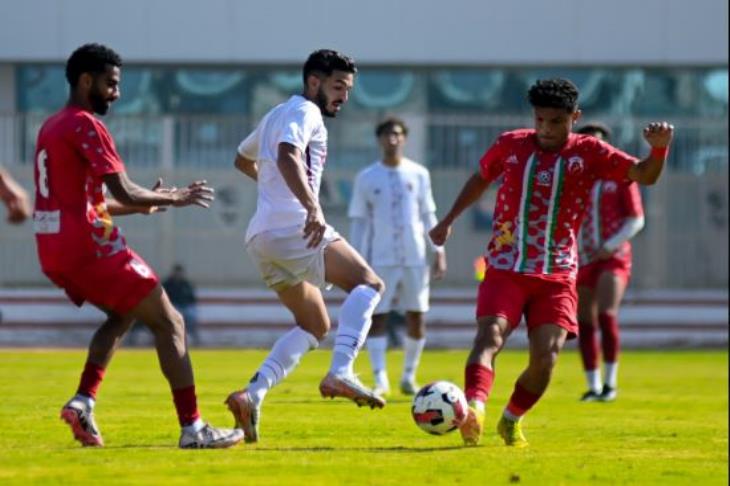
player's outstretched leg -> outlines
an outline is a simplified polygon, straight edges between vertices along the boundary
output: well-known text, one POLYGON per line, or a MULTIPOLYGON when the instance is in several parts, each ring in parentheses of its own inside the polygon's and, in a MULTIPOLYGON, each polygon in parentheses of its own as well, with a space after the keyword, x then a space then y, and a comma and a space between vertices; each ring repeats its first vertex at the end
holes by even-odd
POLYGON ((173 399, 181 429, 181 434, 178 445, 182 448, 228 448, 244 440, 244 432, 239 429, 221 429, 213 427, 202 420, 197 404, 192 366, 187 348, 184 319, 174 308, 160 284, 132 310, 131 315, 145 323, 153 333, 155 340, 155 346, 162 371, 172 389, 173 399))
POLYGON ((363 385, 353 372, 353 364, 368 334, 372 321, 372 314, 380 299, 384 285, 358 253, 345 240, 338 240, 329 244, 325 251, 325 270, 326 280, 347 291, 348 295, 339 312, 337 333, 336 333, 330 370, 320 383, 320 392, 323 397, 342 397, 350 399, 360 406, 368 405, 372 408, 382 408, 385 404, 385 400, 363 385))
MULTIPOLYGON (((262 404, 267 393, 297 367, 303 355, 318 346, 318 338, 299 327, 295 327, 276 341, 270 353, 250 381, 247 387, 242 390, 231 393, 225 401, 233 416, 237 428, 243 429, 246 443, 256 443, 259 439, 259 428, 262 404)), ((311 310, 316 312, 316 308, 311 310)))

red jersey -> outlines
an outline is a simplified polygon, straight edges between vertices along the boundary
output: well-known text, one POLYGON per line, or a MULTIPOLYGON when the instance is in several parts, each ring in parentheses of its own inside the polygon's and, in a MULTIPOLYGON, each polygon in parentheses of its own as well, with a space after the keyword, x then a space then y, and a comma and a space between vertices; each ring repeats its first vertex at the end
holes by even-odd
MULTIPOLYGON (((643 208, 638 183, 618 184, 613 181, 604 181, 600 180, 595 182, 591 192, 585 218, 580 228, 579 235, 579 251, 580 265, 588 264, 595 260, 598 252, 607 240, 614 236, 621 228, 629 217, 643 217, 643 208)), ((631 241, 626 241, 616 250, 615 257, 630 261, 631 257, 631 241)))
POLYGON ((36 188, 35 195, 34 227, 41 266, 44 271, 58 271, 89 264, 98 259, 108 257, 126 249, 126 242, 120 231, 113 223, 104 200, 102 175, 123 172, 125 167, 117 152, 111 136, 105 126, 90 113, 76 107, 67 107, 46 120, 40 130, 37 141, 34 176, 36 188))
POLYGON ((480 160, 481 175, 489 182, 501 178, 494 212, 493 235, 487 249, 489 267, 527 274, 574 278, 578 269, 577 234, 586 209, 594 182, 599 179, 627 182, 628 169, 636 162, 635 158, 592 136, 571 133, 566 143, 558 152, 547 152, 539 148, 534 129, 522 129, 503 133, 480 160))

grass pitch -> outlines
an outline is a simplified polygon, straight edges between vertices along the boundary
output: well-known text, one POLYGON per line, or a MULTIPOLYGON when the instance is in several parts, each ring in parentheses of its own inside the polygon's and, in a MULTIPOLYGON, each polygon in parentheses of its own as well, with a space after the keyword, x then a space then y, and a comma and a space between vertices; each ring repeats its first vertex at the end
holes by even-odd
MULTIPOLYGON (((242 445, 229 450, 180 450, 176 448, 179 434, 170 395, 152 350, 120 350, 108 371, 95 412, 107 446, 102 449, 81 449, 57 413, 74 391, 86 354, 81 350, 0 350, 0 484, 315 484, 565 484, 728 484, 728 354, 723 351, 681 352, 623 352, 618 401, 610 404, 577 402, 585 386, 577 354, 569 350, 563 354, 548 392, 526 418, 525 432, 532 446, 527 451, 504 448, 493 429, 519 372, 527 362, 525 351, 506 351, 499 357, 496 383, 487 411, 486 433, 481 447, 463 449, 458 432, 439 437, 426 435, 411 422, 409 398, 395 393, 384 410, 363 409, 343 400, 322 400, 316 388, 329 363, 329 350, 311 352, 295 372, 269 394, 263 410, 259 445, 242 445)), ((242 387, 264 357, 265 351, 192 350, 203 418, 216 425, 230 426, 232 419, 222 402, 231 390, 242 387)), ((420 382, 447 379, 461 385, 466 351, 427 351, 422 359, 420 382)), ((403 355, 395 351, 388 355, 392 383, 397 385, 403 355)), ((366 377, 370 377, 366 356, 360 356, 357 369, 366 377)))

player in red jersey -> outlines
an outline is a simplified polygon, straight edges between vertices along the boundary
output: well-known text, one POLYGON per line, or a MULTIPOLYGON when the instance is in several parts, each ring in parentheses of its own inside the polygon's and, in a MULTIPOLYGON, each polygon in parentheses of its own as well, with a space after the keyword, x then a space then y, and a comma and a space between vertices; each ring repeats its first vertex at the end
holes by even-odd
MULTIPOLYGON (((640 193, 637 183, 623 184, 600 180, 595 182, 591 191, 585 218, 579 230, 579 270, 577 278, 578 304, 579 346, 589 389, 581 396, 581 401, 613 401, 616 397, 619 339, 618 310, 631 274, 632 255, 630 240, 644 227, 644 216, 640 193), (599 345, 596 335, 596 327, 600 327, 604 366, 604 381, 601 389, 601 377, 598 362, 599 345)), ((587 124, 576 132, 582 134, 590 135, 610 143, 610 130, 602 124, 587 124)))
POLYGON ((514 391, 497 426, 498 432, 508 446, 523 447, 528 444, 521 430, 521 418, 538 400, 547 388, 559 352, 567 338, 576 336, 578 329, 576 320, 577 300, 575 281, 577 270, 577 233, 584 214, 591 188, 596 180, 633 181, 648 185, 656 182, 662 171, 674 128, 666 122, 649 124, 642 133, 653 149, 648 157, 637 163, 636 159, 593 137, 571 133, 573 126, 580 116, 577 103, 578 91, 572 82, 563 79, 539 80, 529 89, 528 98, 533 108, 535 127, 503 133, 480 160, 480 169, 465 184, 449 212, 429 233, 435 244, 443 245, 449 236, 453 222, 467 208, 477 201, 492 181, 499 180, 493 227, 493 235, 486 252, 488 268, 479 289, 476 313, 478 330, 465 370, 465 392, 470 406, 467 419, 460 431, 466 445, 477 445, 482 435, 485 403, 493 385, 495 359, 509 335, 524 314, 527 322, 529 342, 529 364, 516 382, 514 391))
POLYGON ((30 213, 30 207, 28 195, 25 191, 4 168, 0 167, 0 197, 8 210, 7 220, 12 224, 19 224, 26 220, 30 213))
POLYGON ((207 208, 214 192, 201 180, 182 188, 163 188, 160 180, 153 190, 144 189, 130 180, 112 139, 104 124, 92 115, 104 115, 120 95, 119 89, 121 58, 112 50, 99 44, 87 44, 77 49, 66 62, 66 76, 71 89, 67 105, 45 121, 39 132, 36 149, 34 226, 39 258, 43 272, 53 283, 62 288, 77 306, 86 300, 106 313, 108 318, 97 330, 91 341, 85 366, 76 395, 62 409, 60 417, 69 424, 76 439, 86 446, 101 446, 104 442, 94 421, 93 410, 97 392, 113 353, 136 318, 147 324, 155 337, 155 346, 163 373, 169 382, 182 431, 179 446, 185 448, 216 448, 233 446, 244 438, 241 430, 215 429, 202 421, 197 405, 193 373, 185 339, 184 320, 171 304, 155 273, 127 244, 119 229, 112 221, 111 215, 156 212, 160 207, 197 205, 207 208), (113 197, 104 196, 104 184, 113 197))

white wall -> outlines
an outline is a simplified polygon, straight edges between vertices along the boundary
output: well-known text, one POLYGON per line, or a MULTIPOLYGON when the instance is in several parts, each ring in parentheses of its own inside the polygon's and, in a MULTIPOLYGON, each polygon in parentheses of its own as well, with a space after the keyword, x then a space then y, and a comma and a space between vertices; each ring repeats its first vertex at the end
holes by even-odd
POLYGON ((300 63, 310 51, 324 46, 339 49, 366 63, 453 64, 728 64, 728 0, 551 0, 370 0, 366 2, 326 0, 127 0, 118 3, 107 0, 1 0, 0 5, 0 61, 63 61, 76 46, 92 40, 109 44, 131 62, 300 63))

